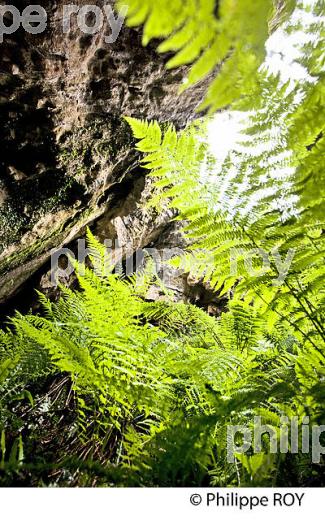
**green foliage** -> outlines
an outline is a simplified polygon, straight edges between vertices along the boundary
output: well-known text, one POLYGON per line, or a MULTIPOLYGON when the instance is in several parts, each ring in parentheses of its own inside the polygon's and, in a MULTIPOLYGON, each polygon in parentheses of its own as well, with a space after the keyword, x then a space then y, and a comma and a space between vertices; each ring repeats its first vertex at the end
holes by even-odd
POLYGON ((181 207, 192 204, 188 200, 189 191, 192 191, 194 201, 198 197, 202 186, 199 176, 207 150, 207 145, 202 141, 206 131, 203 123, 197 122, 178 135, 174 127, 170 124, 163 132, 157 122, 148 122, 126 117, 135 137, 140 140, 137 144, 137 150, 147 153, 141 162, 143 168, 152 170, 152 174, 156 180, 155 185, 157 190, 148 205, 157 206, 163 197, 173 198, 172 207, 181 207), (183 188, 187 189, 184 193, 183 197, 183 188))
MULTIPOLYGON (((177 135, 174 128, 159 130, 156 122, 147 123, 127 118, 136 138, 141 138, 136 147, 145 154, 142 162, 156 180, 157 199, 166 198, 170 206, 179 212, 179 219, 188 222, 184 232, 191 244, 189 254, 174 261, 175 265, 210 283, 222 295, 232 291, 234 300, 250 303, 271 326, 284 320, 299 341, 307 341, 317 352, 322 352, 324 341, 324 327, 322 321, 324 310, 324 233, 323 201, 324 169, 324 84, 321 68, 322 57, 318 44, 312 48, 307 45, 302 48, 301 61, 312 79, 301 84, 291 85, 281 83, 280 78, 272 75, 260 77, 260 95, 255 101, 255 110, 247 115, 242 143, 228 155, 216 179, 214 172, 216 164, 209 156, 204 140, 204 121, 200 126, 200 133, 194 124, 177 135)), ((325 36, 322 25, 310 22, 306 32, 317 41, 325 36)), ((253 92, 250 99, 252 104, 257 93, 253 92)), ((289 24, 287 30, 294 30, 289 24)))
MULTIPOLYGON (((303 47, 300 61, 309 78, 301 84, 286 84, 260 67, 265 57, 265 42, 270 32, 281 26, 288 32, 301 30, 299 23, 287 21, 298 2, 219 0, 154 1, 122 0, 117 6, 128 5, 128 26, 143 26, 143 45, 155 38, 164 39, 157 50, 174 54, 166 66, 192 65, 185 88, 218 71, 201 108, 209 108, 211 112, 228 105, 247 112, 243 140, 219 166, 205 141, 209 119, 204 118, 178 133, 172 125, 126 118, 137 141, 137 150, 144 154, 141 163, 155 180, 155 193, 150 203, 155 207, 165 203, 178 212, 188 243, 188 253, 172 263, 211 285, 220 296, 228 295, 228 310, 216 319, 194 306, 168 300, 168 290, 164 302, 148 302, 146 297, 152 283, 160 283, 149 269, 127 279, 113 273, 111 262, 103 245, 87 232, 92 268, 75 264, 79 286, 77 291, 61 288, 62 298, 55 304, 40 294, 42 315, 15 315, 6 331, 0 331, 0 480, 6 485, 23 481, 34 484, 171 486, 306 485, 320 482, 322 467, 311 463, 311 454, 271 454, 270 442, 264 437, 260 453, 234 451, 235 463, 229 462, 227 450, 233 425, 253 428, 255 416, 275 428, 277 440, 282 436, 280 417, 297 418, 299 426, 307 415, 312 426, 325 421, 324 405, 325 351, 322 317, 324 309, 323 220, 324 91, 322 41, 325 34, 320 23, 313 21, 303 29, 311 38, 303 47)), ((318 17, 321 13, 321 1, 309 9, 318 17)))
MULTIPOLYGON (((304 23, 303 29, 310 42, 302 46, 299 62, 306 68, 306 81, 299 84, 292 81, 284 84, 278 76, 268 75, 265 70, 252 67, 246 69, 252 79, 249 88, 241 67, 236 68, 242 80, 235 79, 231 69, 236 50, 226 62, 209 92, 205 107, 217 108, 232 104, 233 108, 247 110, 242 142, 229 155, 215 174, 217 166, 205 143, 205 120, 179 133, 171 126, 159 128, 157 123, 126 118, 138 140, 137 149, 144 153, 142 164, 155 179, 156 193, 151 203, 158 206, 162 199, 179 214, 177 218, 185 223, 184 233, 188 241, 188 254, 172 261, 173 265, 212 285, 218 294, 230 297, 229 310, 219 321, 216 341, 247 356, 238 373, 228 375, 227 384, 219 386, 220 394, 214 394, 214 405, 206 423, 202 415, 197 420, 187 422, 189 444, 193 445, 193 427, 203 444, 198 443, 212 465, 215 452, 202 447, 215 427, 217 453, 223 457, 222 433, 226 425, 219 415, 231 417, 231 424, 248 424, 258 408, 259 414, 278 428, 279 417, 284 413, 290 417, 308 415, 312 423, 320 424, 324 417, 323 399, 325 362, 323 317, 324 313, 324 218, 323 214, 324 182, 324 108, 323 53, 324 29, 319 17, 322 11, 321 2, 316 2, 308 8, 299 3, 299 9, 314 15, 304 23), (273 359, 275 347, 278 360, 273 359)), ((286 457, 270 455, 267 446, 262 454, 237 455, 242 473, 238 478, 240 483, 251 481, 261 483, 279 481, 279 469, 293 468, 286 457)), ((149 440, 149 457, 139 471, 142 475, 157 462, 159 468, 159 479, 165 483, 169 480, 164 473, 169 464, 149 440)), ((173 457, 167 445, 175 445, 174 432, 167 428, 154 439, 164 438, 165 448, 174 465, 174 477, 181 486, 184 469, 173 457)), ((295 6, 295 1, 285 5, 282 15, 279 10, 271 26, 281 26, 289 33, 301 30, 302 26, 297 22, 282 24, 295 6)), ((210 472, 213 483, 230 482, 231 471, 225 462, 220 470, 218 462, 210 472)), ((297 457, 295 471, 307 474, 306 459, 297 457)), ((200 475, 200 460, 189 450, 198 475, 200 475)), ((146 34, 146 14, 138 23, 145 23, 146 34)), ((198 31, 189 37, 195 42, 198 31)), ((206 55, 201 62, 208 66, 206 55)), ((242 2, 243 10, 250 2, 242 2)), ((256 27, 252 16, 251 26, 256 27)))
POLYGON ((171 51, 176 54, 167 63, 167 68, 172 68, 187 64, 193 64, 187 79, 184 84, 184 89, 189 87, 217 71, 217 75, 210 85, 204 102, 200 107, 201 111, 207 108, 212 112, 236 102, 242 104, 246 95, 258 87, 258 70, 265 57, 265 42, 269 35, 270 27, 274 28, 279 21, 284 22, 292 12, 295 2, 287 1, 275 6, 272 0, 179 0, 172 2, 165 0, 119 0, 117 4, 118 8, 128 7, 127 22, 130 28, 144 24, 142 44, 147 45, 153 38, 164 38, 157 51, 162 53, 171 51))
MULTIPOLYGON (((227 425, 236 424, 249 425, 256 414, 267 418, 276 412, 302 416, 307 412, 314 414, 315 420, 319 417, 321 388, 317 379, 323 368, 321 356, 316 367, 313 351, 298 344, 296 339, 284 329, 271 333, 267 324, 252 307, 244 302, 230 303, 230 311, 217 320, 191 305, 145 301, 145 296, 153 280, 150 272, 125 280, 113 273, 105 257, 103 248, 88 231, 89 246, 95 271, 76 265, 80 287, 76 293, 62 288, 63 295, 59 303, 51 303, 42 296, 43 316, 17 315, 12 320, 14 331, 1 334, 1 375, 4 388, 14 388, 17 380, 17 368, 27 354, 24 345, 34 345, 33 362, 45 363, 47 370, 26 375, 19 373, 21 394, 18 398, 26 401, 24 405, 12 406, 18 396, 2 392, 1 407, 1 427, 11 441, 8 446, 2 433, 2 470, 8 479, 11 472, 21 475, 31 467, 35 473, 53 467, 63 477, 77 467, 77 476, 71 476, 72 481, 89 485, 94 472, 103 484, 138 485, 195 485, 212 482, 224 485, 249 482, 265 484, 275 477, 280 460, 276 457, 269 459, 270 471, 262 471, 261 465, 267 458, 267 446, 258 461, 253 458, 241 459, 237 469, 227 461, 227 425), (63 445, 54 458, 33 466, 28 458, 32 456, 29 430, 25 430, 24 417, 31 417, 39 412, 43 398, 38 389, 40 378, 46 384, 48 373, 70 381, 75 413, 72 425, 66 433, 70 440, 65 450, 63 445), (9 449, 13 454, 8 461, 5 456, 9 449), (76 446, 71 453, 70 443, 76 446)), ((52 389, 48 394, 48 404, 42 415, 51 413, 59 396, 51 399, 52 389)), ((42 445, 42 432, 37 432, 37 442, 42 445)))
MULTIPOLYGON (((267 319, 275 321, 280 317, 287 320, 297 333, 314 344, 324 338, 321 317, 324 301, 320 290, 324 282, 322 222, 314 215, 315 206, 305 207, 300 214, 284 218, 284 210, 270 208, 270 192, 274 198, 283 189, 284 181, 269 177, 263 186, 266 195, 257 198, 252 207, 250 189, 242 194, 236 207, 231 203, 237 196, 243 174, 240 167, 251 169, 250 183, 254 186, 262 175, 267 176, 267 168, 251 170, 253 158, 243 154, 238 173, 228 185, 228 193, 223 191, 221 200, 218 191, 211 192, 211 187, 200 180, 205 147, 194 136, 191 128, 177 136, 175 130, 170 128, 156 139, 152 136, 155 125, 138 122, 146 130, 137 148, 147 151, 147 141, 151 142, 151 147, 143 162, 145 166, 152 169, 152 175, 157 179, 158 199, 165 197, 170 199, 170 206, 180 211, 180 219, 188 222, 185 232, 191 243, 191 253, 178 261, 177 265, 192 273, 197 278, 202 277, 213 284, 216 290, 226 293, 236 284, 236 297, 253 303, 263 313, 268 313, 267 319), (260 264, 266 257, 266 267, 260 264), (311 212, 307 221, 306 214, 311 212)), ((307 198, 309 187, 314 191, 315 179, 313 183, 299 183, 299 188, 293 182, 289 194, 307 198)), ((129 119, 130 126, 135 127, 134 121, 129 119)), ((234 166, 226 163, 225 170, 234 166)), ((313 170, 311 174, 316 177, 318 172, 313 170)))

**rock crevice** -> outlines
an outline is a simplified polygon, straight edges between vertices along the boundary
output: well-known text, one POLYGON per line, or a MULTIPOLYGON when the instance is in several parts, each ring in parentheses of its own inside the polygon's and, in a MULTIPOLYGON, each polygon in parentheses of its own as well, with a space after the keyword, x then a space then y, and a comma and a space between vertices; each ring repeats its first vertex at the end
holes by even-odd
MULTIPOLYGON (((168 56, 157 55, 155 43, 142 48, 140 31, 123 26, 116 42, 112 44, 105 43, 106 25, 95 35, 82 34, 73 15, 69 34, 62 32, 62 11, 66 1, 60 0, 55 2, 40 1, 48 15, 48 27, 42 34, 32 35, 20 29, 10 36, 4 36, 4 42, 0 46, 0 138, 2 145, 0 161, 0 301, 4 302, 20 288, 24 282, 48 260, 52 248, 58 248, 78 237, 86 225, 114 210, 113 204, 123 204, 124 195, 120 192, 118 200, 111 197, 112 190, 138 168, 138 157, 134 150, 129 128, 123 119, 122 115, 173 122, 179 129, 195 116, 195 110, 203 97, 205 85, 201 84, 180 95, 179 88, 187 71, 186 66, 171 72, 164 69, 168 56)), ((30 2, 12 1, 21 11, 30 2)), ((81 6, 88 3, 80 0, 74 4, 81 6)))

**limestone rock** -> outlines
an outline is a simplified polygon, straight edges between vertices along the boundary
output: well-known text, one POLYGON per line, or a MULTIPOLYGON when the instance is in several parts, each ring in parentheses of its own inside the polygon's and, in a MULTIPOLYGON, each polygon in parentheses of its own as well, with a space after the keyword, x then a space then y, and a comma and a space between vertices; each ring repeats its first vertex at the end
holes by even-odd
MULTIPOLYGON (((138 167, 138 158, 134 150, 130 131, 122 115, 173 122, 179 129, 195 116, 195 110, 203 97, 206 85, 202 84, 179 95, 179 88, 187 71, 185 67, 169 72, 163 67, 169 56, 156 54, 156 43, 143 48, 141 44, 141 32, 123 26, 116 43, 108 44, 103 41, 108 29, 105 24, 99 33, 92 35, 81 34, 74 15, 69 34, 63 34, 62 23, 63 6, 67 1, 40 1, 48 15, 47 29, 41 34, 32 35, 25 32, 23 28, 8 36, 0 46, 0 137, 1 145, 0 168, 0 303, 16 292, 29 277, 48 261, 51 249, 70 243, 84 231, 85 226, 122 205, 128 194, 123 192, 132 174, 138 167)), ((29 1, 10 1, 21 11, 29 1)), ((142 221, 144 242, 148 242, 146 223, 142 221)), ((74 1, 79 7, 85 4, 85 0, 74 1)), ((124 225, 129 228, 133 224, 125 218, 124 225)))

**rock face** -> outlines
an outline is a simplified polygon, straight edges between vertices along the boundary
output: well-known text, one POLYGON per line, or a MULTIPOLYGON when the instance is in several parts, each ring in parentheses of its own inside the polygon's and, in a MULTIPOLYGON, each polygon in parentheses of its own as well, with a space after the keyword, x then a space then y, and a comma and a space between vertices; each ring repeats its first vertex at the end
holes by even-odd
MULTIPOLYGON (((72 15, 70 31, 65 34, 62 26, 63 6, 72 2, 58 0, 54 2, 39 2, 48 14, 47 28, 42 34, 30 35, 22 28, 5 37, 0 46, 0 296, 0 303, 15 293, 29 277, 48 261, 51 249, 69 243, 83 232, 86 225, 102 217, 99 230, 103 237, 110 226, 110 220, 123 211, 129 192, 134 193, 134 179, 139 179, 136 188, 140 196, 144 186, 143 173, 139 167, 129 128, 122 118, 122 115, 173 122, 179 129, 195 116, 195 109, 202 99, 205 89, 204 83, 180 95, 179 89, 186 72, 186 67, 166 72, 164 65, 169 56, 156 54, 154 44, 142 48, 140 32, 123 26, 115 43, 105 43, 105 36, 112 31, 106 22, 95 35, 84 34, 79 29, 76 16, 72 15)), ((171 219, 168 215, 158 215, 158 225, 148 217, 147 228, 140 217, 142 245, 148 244, 152 239, 149 228, 160 229, 171 219)), ((11 1, 21 12, 31 2, 11 1)), ((74 0, 74 4, 80 7, 90 2, 74 0)), ((91 1, 93 5, 104 6, 102 1, 91 1)), ((133 223, 127 220, 123 225, 132 227, 133 223)))

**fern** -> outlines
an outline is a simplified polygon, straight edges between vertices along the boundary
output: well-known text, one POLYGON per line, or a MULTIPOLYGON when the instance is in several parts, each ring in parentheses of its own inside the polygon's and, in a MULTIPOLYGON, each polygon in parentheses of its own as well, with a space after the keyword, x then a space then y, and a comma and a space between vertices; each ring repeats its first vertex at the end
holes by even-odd
POLYGON ((130 27, 144 25, 142 43, 146 46, 153 38, 165 38, 158 48, 158 52, 172 52, 176 54, 167 63, 167 68, 172 68, 187 64, 193 64, 183 88, 188 88, 218 70, 217 75, 210 85, 204 102, 200 107, 201 111, 209 107, 211 112, 239 101, 243 103, 243 98, 253 89, 258 89, 258 70, 265 57, 265 42, 269 35, 270 29, 274 29, 281 18, 282 24, 290 15, 295 5, 292 1, 282 3, 282 8, 275 6, 271 0, 218 0, 194 0, 178 1, 171 3, 165 0, 156 1, 148 0, 118 0, 117 5, 120 9, 128 5, 127 22, 130 27))
MULTIPOLYGON (((199 385, 195 388, 191 408, 212 420, 215 436, 208 434, 209 441, 205 452, 209 460, 205 465, 216 483, 235 477, 225 462, 211 461, 216 451, 222 460, 225 456, 224 433, 226 424, 222 417, 227 416, 237 424, 247 424, 256 413, 270 419, 273 413, 302 417, 307 414, 316 425, 325 416, 322 403, 325 360, 323 319, 324 309, 323 183, 324 99, 322 42, 324 37, 323 26, 320 21, 321 3, 316 1, 311 9, 313 20, 303 28, 311 40, 302 49, 301 63, 306 68, 307 82, 300 84, 283 84, 280 77, 269 75, 261 69, 252 80, 250 93, 242 83, 239 92, 241 97, 234 95, 235 82, 231 73, 232 61, 225 61, 223 72, 219 77, 221 89, 212 93, 210 104, 216 108, 236 102, 237 109, 248 110, 242 143, 229 154, 215 179, 215 161, 209 155, 204 136, 204 119, 198 128, 192 125, 178 135, 173 127, 157 129, 157 123, 127 119, 138 141, 137 148, 144 153, 143 164, 151 170, 157 192, 152 201, 153 205, 165 198, 170 207, 178 211, 178 219, 184 222, 184 232, 188 242, 188 254, 173 261, 173 265, 211 284, 220 295, 226 294, 230 298, 229 311, 223 315, 216 331, 219 344, 226 349, 231 345, 238 355, 238 364, 226 381, 219 375, 217 388, 201 363, 201 380, 208 382, 211 396, 199 385), (230 95, 220 101, 224 85, 230 95), (200 407, 205 400, 211 404, 200 407)), ((249 454, 238 458, 240 482, 275 483, 279 478, 279 469, 284 467, 286 457, 270 457, 265 446, 265 452, 259 456, 249 454)), ((149 439, 148 460, 146 464, 155 483, 151 467, 159 457, 149 439)), ((298 28, 287 21, 284 29, 289 32, 298 28)), ((167 439, 172 434, 167 428, 162 435, 167 439)), ((280 16, 274 23, 278 27, 283 21, 280 16)), ((198 428, 196 434, 198 440, 203 429, 198 428)), ((293 2, 287 5, 289 10, 295 7, 293 2)), ((177 461, 173 459, 174 468, 178 468, 177 461)), ((179 479, 177 474, 168 478, 179 479)))
MULTIPOLYGON (((278 26, 289 32, 300 29, 289 19, 293 9, 305 7, 293 1, 277 2, 272 14, 273 2, 244 0, 154 2, 122 1, 129 6, 128 24, 135 27, 143 25, 143 45, 155 38, 163 38, 158 51, 174 53, 167 66, 192 65, 185 88, 217 72, 201 108, 212 112, 228 105, 243 111, 246 118, 243 140, 228 156, 216 176, 217 165, 205 141, 209 119, 205 117, 178 134, 172 125, 126 118, 137 141, 137 150, 143 153, 142 166, 149 170, 156 186, 151 205, 169 205, 183 222, 189 252, 172 263, 208 283, 229 300, 227 312, 215 319, 191 305, 172 302, 166 289, 164 302, 145 301, 151 284, 162 285, 150 268, 127 279, 113 273, 112 259, 88 230, 87 235, 92 269, 75 263, 79 286, 77 291, 61 288, 62 298, 54 304, 40 294, 42 316, 15 314, 9 329, 0 333, 1 470, 6 484, 14 471, 42 473, 37 483, 43 483, 43 471, 48 471, 49 482, 82 485, 272 485, 285 483, 285 468, 290 467, 292 482, 298 482, 311 455, 295 457, 271 454, 269 444, 264 441, 262 453, 236 454, 236 465, 227 462, 228 427, 234 424, 252 428, 255 415, 276 428, 278 437, 281 414, 301 420, 308 414, 311 424, 320 424, 324 419, 323 405, 325 365, 323 314, 324 302, 322 157, 324 149, 323 109, 324 99, 321 11, 321 2, 316 1, 311 9, 314 18, 305 31, 310 37, 302 50, 301 61, 309 80, 301 84, 283 84, 280 77, 270 75, 261 67, 265 54, 265 40, 278 26), (67 419, 63 429, 67 439, 56 453, 43 451, 56 420, 55 400, 59 402, 67 419), (37 440, 39 465, 29 463, 37 440)), ((310 483, 311 471, 305 470, 303 484, 310 483)))
MULTIPOLYGON (((174 261, 175 265, 212 284, 221 295, 234 289, 236 301, 243 299, 252 304, 271 324, 284 319, 300 341, 308 341, 318 352, 323 352, 324 330, 322 319, 324 308, 323 227, 322 203, 323 193, 317 186, 322 186, 322 150, 324 138, 323 115, 324 88, 320 65, 322 59, 318 45, 303 47, 301 61, 314 79, 298 85, 283 84, 279 77, 261 75, 259 83, 260 95, 257 99, 255 111, 247 117, 247 126, 244 131, 244 141, 227 157, 217 179, 212 178, 215 166, 204 143, 204 120, 200 126, 200 133, 194 125, 177 135, 173 127, 159 133, 155 123, 128 121, 134 132, 136 126, 143 128, 138 149, 145 153, 143 162, 156 180, 158 199, 166 198, 170 206, 180 213, 179 219, 187 222, 185 234, 189 241, 191 254, 174 261), (152 144, 150 152, 142 145, 148 141, 152 144)), ((311 21, 306 30, 311 39, 324 37, 322 25, 311 21)), ((314 19, 318 18, 319 2, 314 4, 314 19)), ((290 23, 286 27, 287 31, 294 30, 290 23)), ((251 103, 256 95, 254 90, 251 103)))
MULTIPOLYGON (((45 317, 17 315, 12 321, 16 331, 2 334, 1 364, 3 377, 8 387, 14 388, 13 382, 17 379, 22 390, 32 389, 37 376, 14 372, 20 357, 25 355, 21 345, 31 344, 39 357, 46 356, 49 373, 70 375, 78 420, 80 468, 85 468, 84 453, 92 452, 93 460, 104 464, 101 475, 114 474, 118 482, 141 485, 180 485, 204 482, 210 474, 214 482, 218 474, 220 483, 234 483, 237 474, 226 460, 226 428, 230 418, 237 424, 246 424, 255 413, 267 413, 271 406, 280 409, 295 402, 300 414, 304 413, 304 400, 311 386, 313 392, 306 403, 315 411, 315 418, 319 417, 318 389, 312 369, 308 369, 312 356, 312 350, 297 350, 301 346, 292 344, 292 354, 288 355, 287 346, 291 340, 287 330, 280 330, 275 342, 270 334, 268 325, 254 308, 244 302, 233 302, 229 312, 216 320, 191 305, 157 302, 149 303, 144 299, 153 275, 145 272, 141 274, 140 293, 136 276, 127 281, 104 269, 97 262, 98 274, 89 269, 79 269, 79 292, 65 291, 59 303, 50 303, 41 296, 45 317), (296 398, 292 384, 287 382, 294 378, 299 388, 296 398), (112 462, 121 471, 112 473, 112 462)), ((0 404, 6 418, 4 425, 11 433, 15 426, 17 410, 9 414, 14 396, 6 395, 0 404)), ((101 245, 88 233, 94 260, 106 267, 106 259, 101 245)), ((28 455, 28 436, 19 441, 20 427, 15 433, 16 443, 24 442, 25 460, 28 455)), ((242 461, 241 479, 254 461, 242 461)), ((30 414, 37 406, 38 396, 30 401, 30 414)), ((4 461, 4 469, 14 470, 11 463, 4 461)), ((252 477, 262 478, 253 465, 252 477)), ((317 372, 322 370, 322 360, 320 356, 317 372)), ((57 464, 64 468, 64 458, 57 464)), ((67 468, 72 463, 66 459, 67 468)))

